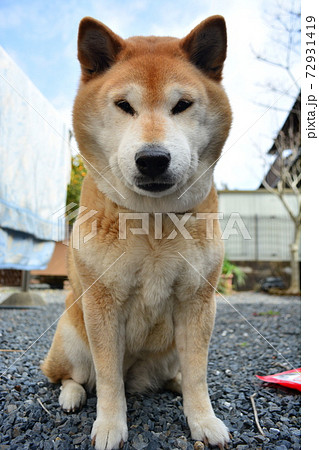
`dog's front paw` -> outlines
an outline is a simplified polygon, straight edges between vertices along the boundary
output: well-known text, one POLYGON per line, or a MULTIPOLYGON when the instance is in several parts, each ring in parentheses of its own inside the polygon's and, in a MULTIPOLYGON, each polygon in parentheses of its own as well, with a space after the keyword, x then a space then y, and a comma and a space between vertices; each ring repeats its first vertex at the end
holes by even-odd
POLYGON ((117 420, 113 419, 109 420, 96 419, 93 425, 91 436, 93 444, 97 450, 106 450, 117 449, 121 447, 128 438, 128 430, 126 421, 121 419, 117 420))
POLYGON ((229 440, 229 433, 227 428, 222 421, 212 414, 207 415, 190 417, 188 419, 189 426, 191 431, 192 439, 196 440, 203 441, 208 444, 213 445, 217 445, 221 447, 225 446, 229 440))

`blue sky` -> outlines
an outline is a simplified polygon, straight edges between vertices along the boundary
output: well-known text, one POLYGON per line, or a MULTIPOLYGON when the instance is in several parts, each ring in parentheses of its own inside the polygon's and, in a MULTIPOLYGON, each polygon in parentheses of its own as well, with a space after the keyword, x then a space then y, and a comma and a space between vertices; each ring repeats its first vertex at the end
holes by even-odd
MULTIPOLYGON (((225 67, 223 83, 230 99, 234 115, 232 131, 224 149, 224 155, 216 166, 215 179, 218 187, 225 185, 234 189, 255 189, 260 184, 265 168, 261 154, 265 154, 286 116, 286 112, 269 111, 257 104, 271 105, 275 101, 277 107, 286 110, 292 105, 296 89, 290 79, 278 68, 257 61, 251 49, 273 58, 285 58, 282 49, 270 40, 275 34, 270 25, 271 18, 277 11, 272 0, 247 0, 240 2, 233 0, 177 0, 173 1, 127 0, 50 0, 0 0, 0 44, 29 77, 37 87, 70 124, 73 99, 76 93, 80 71, 76 56, 77 29, 81 18, 88 15, 100 20, 124 38, 134 35, 168 35, 183 37, 204 18, 214 14, 225 15, 228 31, 228 56, 225 67), (282 96, 264 87, 267 83, 279 85, 282 90, 288 89, 292 97, 282 96)), ((298 54, 292 64, 295 77, 299 78, 298 54)), ((289 7, 291 0, 281 0, 284 7, 289 7)))

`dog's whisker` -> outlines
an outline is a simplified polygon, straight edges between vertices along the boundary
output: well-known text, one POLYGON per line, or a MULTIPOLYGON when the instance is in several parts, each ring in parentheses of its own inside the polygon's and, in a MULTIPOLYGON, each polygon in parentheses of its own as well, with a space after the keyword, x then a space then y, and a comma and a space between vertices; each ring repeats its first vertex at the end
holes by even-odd
POLYGON ((101 171, 102 174, 104 174, 112 170, 112 166, 111 164, 107 164, 101 171))

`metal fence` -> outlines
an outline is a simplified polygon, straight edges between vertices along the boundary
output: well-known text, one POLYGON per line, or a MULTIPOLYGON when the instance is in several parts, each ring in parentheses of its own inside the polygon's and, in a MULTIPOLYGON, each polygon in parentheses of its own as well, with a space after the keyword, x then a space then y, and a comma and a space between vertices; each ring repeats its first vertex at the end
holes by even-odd
POLYGON ((258 215, 248 216, 238 216, 237 220, 232 219, 232 216, 225 216, 220 221, 225 247, 225 252, 228 259, 236 261, 290 261, 290 245, 293 241, 294 235, 294 226, 292 221, 288 218, 277 216, 262 216, 258 215))

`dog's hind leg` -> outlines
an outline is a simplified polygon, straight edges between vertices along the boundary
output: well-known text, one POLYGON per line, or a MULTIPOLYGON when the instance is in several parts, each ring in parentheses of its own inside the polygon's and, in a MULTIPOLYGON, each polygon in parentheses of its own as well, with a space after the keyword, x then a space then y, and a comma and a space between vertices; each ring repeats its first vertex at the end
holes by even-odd
POLYGON ((59 398, 59 403, 63 410, 67 412, 74 412, 81 408, 86 401, 86 392, 83 386, 72 379, 66 379, 62 381, 61 392, 59 398))
POLYGON ((182 394, 182 376, 180 370, 175 377, 167 381, 164 385, 164 389, 175 393, 182 394))
MULTIPOLYGON (((44 362, 41 366, 41 369, 51 382, 56 383, 61 382, 62 384, 59 402, 63 410, 70 412, 79 408, 86 402, 86 393, 83 384, 91 390, 95 383, 95 375, 93 363, 86 336, 81 328, 81 310, 78 305, 73 304, 61 317, 58 323, 57 329, 49 352, 44 362)), ((71 303, 72 295, 65 303, 71 303)))

